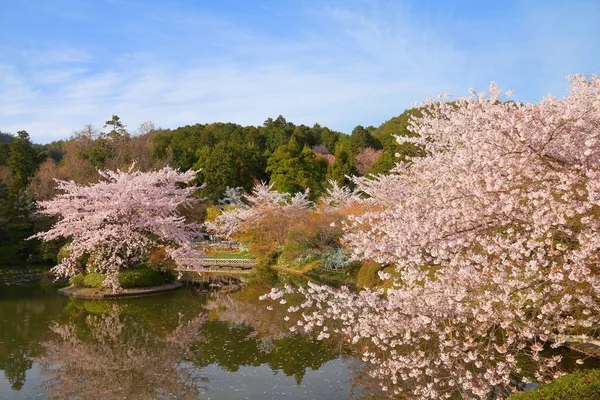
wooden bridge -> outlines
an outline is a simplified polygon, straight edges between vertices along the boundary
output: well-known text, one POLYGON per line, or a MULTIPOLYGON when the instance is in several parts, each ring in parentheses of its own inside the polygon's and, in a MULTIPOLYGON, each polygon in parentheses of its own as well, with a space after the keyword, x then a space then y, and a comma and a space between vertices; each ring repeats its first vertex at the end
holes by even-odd
POLYGON ((200 273, 207 272, 247 273, 249 273, 253 271, 256 266, 256 262, 252 259, 234 258, 226 259, 228 258, 220 258, 202 257, 204 258, 192 259, 186 259, 185 263, 191 267, 176 270, 183 272, 196 272, 200 273))

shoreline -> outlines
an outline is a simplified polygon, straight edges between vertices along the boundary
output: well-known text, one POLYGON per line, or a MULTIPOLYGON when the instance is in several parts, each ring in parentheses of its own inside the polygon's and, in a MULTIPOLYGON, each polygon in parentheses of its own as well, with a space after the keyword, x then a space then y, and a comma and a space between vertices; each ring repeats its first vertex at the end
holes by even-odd
POLYGON ((115 293, 102 289, 71 286, 58 289, 59 294, 74 298, 95 299, 111 299, 129 297, 138 297, 164 293, 173 291, 183 287, 183 284, 177 282, 173 282, 151 287, 133 288, 123 289, 119 292, 115 293))

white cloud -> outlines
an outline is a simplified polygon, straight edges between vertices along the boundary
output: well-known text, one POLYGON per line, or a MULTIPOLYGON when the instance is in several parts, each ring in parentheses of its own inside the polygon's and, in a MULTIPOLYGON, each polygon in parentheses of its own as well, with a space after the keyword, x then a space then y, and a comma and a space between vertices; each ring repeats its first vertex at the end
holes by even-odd
MULTIPOLYGON (((376 125, 398 114, 414 102, 439 93, 464 94, 469 86, 485 88, 492 79, 507 88, 526 88, 531 81, 531 68, 521 63, 531 59, 532 49, 551 45, 552 32, 521 41, 522 49, 510 42, 522 31, 507 35, 507 41, 502 41, 499 32, 482 32, 487 38, 499 42, 484 46, 486 37, 481 37, 475 49, 462 47, 453 36, 451 27, 427 23, 409 7, 387 5, 357 10, 335 7, 308 10, 302 17, 312 22, 303 29, 281 37, 210 15, 178 11, 148 12, 147 20, 136 20, 120 28, 123 34, 137 33, 141 46, 118 51, 110 58, 93 51, 94 43, 80 48, 74 45, 50 43, 46 49, 38 49, 35 58, 28 49, 13 61, 0 64, 0 130, 7 131, 28 130, 35 141, 42 142, 68 137, 72 131, 90 123, 100 127, 111 114, 117 114, 132 130, 143 121, 152 120, 158 126, 172 128, 188 124, 218 121, 260 125, 267 118, 281 114, 294 123, 319 124, 348 132, 357 124, 376 125)), ((565 87, 564 75, 577 63, 571 60, 553 68, 544 81, 548 87, 565 87)), ((571 54, 588 53, 593 43, 581 43, 571 54)), ((477 23, 468 29, 477 29, 477 23)))

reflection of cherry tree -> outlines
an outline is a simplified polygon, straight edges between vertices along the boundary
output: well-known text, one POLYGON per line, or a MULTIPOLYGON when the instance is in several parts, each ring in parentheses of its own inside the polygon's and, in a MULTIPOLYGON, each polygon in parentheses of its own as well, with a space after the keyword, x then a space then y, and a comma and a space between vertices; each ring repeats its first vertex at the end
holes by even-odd
POLYGON ((229 371, 237 371, 240 366, 259 366, 266 363, 273 371, 282 371, 287 376, 293 376, 297 384, 301 384, 307 370, 319 370, 326 362, 340 357, 341 349, 333 343, 318 342, 309 336, 290 332, 283 318, 287 306, 281 305, 265 308, 263 304, 257 302, 257 294, 250 289, 232 294, 216 295, 206 304, 210 315, 218 320, 207 321, 202 330, 202 339, 198 344, 201 351, 193 355, 193 362, 199 366, 216 364, 229 371))
POLYGON ((217 313, 219 320, 247 326, 253 329, 251 336, 259 339, 265 348, 268 348, 273 341, 290 335, 287 325, 281 318, 281 312, 271 312, 265 309, 264 304, 258 304, 245 296, 241 298, 239 293, 229 294, 217 294, 212 296, 205 307, 209 310, 213 310, 217 313))
POLYGON ((87 399, 130 398, 150 399, 155 398, 197 398, 199 394, 199 387, 186 369, 180 362, 182 355, 189 351, 191 343, 197 339, 198 332, 205 320, 204 314, 187 321, 181 320, 179 326, 165 337, 153 332, 145 326, 122 315, 119 307, 115 305, 113 310, 105 314, 88 314, 83 321, 71 320, 65 323, 55 323, 51 330, 56 334, 56 339, 47 341, 43 345, 46 354, 39 358, 44 373, 54 378, 43 385, 51 398, 83 398, 87 399))

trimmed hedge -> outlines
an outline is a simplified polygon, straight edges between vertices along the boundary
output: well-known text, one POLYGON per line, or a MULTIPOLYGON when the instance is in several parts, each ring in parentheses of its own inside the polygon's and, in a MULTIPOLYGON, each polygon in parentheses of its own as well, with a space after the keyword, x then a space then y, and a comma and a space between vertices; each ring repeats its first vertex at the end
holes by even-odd
POLYGON ((164 284, 166 280, 164 274, 158 271, 150 269, 132 269, 130 270, 123 270, 119 272, 119 280, 123 288, 156 286, 164 284))
POLYGON ((79 287, 83 287, 84 285, 84 279, 85 279, 84 275, 80 274, 78 274, 70 278, 70 281, 71 285, 79 287))
POLYGON ((550 383, 541 385, 539 388, 530 390, 510 396, 508 400, 596 400, 600 399, 600 369, 583 371, 577 371, 561 377, 550 383))
POLYGON ((97 288, 101 288, 102 284, 105 279, 106 275, 102 274, 94 273, 89 273, 84 276, 83 282, 83 286, 86 287, 97 288))
MULTIPOLYGON (((119 271, 118 277, 122 288, 130 288, 156 286, 164 284, 167 280, 164 274, 158 271, 146 268, 141 268, 137 269, 128 269, 119 271)), ((70 279, 71 285, 92 288, 101 288, 106 275, 97 273, 89 273, 85 275, 78 274, 70 279)))

